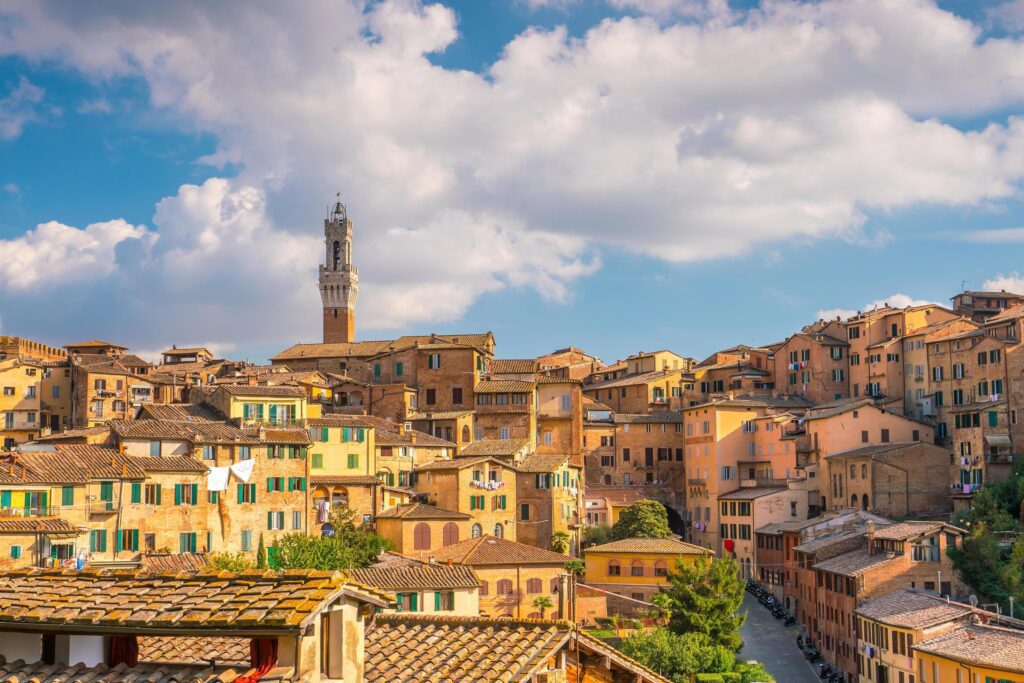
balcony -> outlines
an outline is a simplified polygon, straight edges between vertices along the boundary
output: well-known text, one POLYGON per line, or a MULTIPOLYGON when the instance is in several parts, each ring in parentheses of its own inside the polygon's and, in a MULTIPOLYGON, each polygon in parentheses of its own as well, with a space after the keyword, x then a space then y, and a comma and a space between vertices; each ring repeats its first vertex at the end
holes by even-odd
POLYGON ((97 499, 88 501, 88 515, 91 517, 104 517, 117 512, 117 500, 112 500, 106 501, 97 499))
POLYGON ((703 478, 687 478, 687 484, 691 486, 700 486, 702 487, 707 485, 707 480, 703 478))

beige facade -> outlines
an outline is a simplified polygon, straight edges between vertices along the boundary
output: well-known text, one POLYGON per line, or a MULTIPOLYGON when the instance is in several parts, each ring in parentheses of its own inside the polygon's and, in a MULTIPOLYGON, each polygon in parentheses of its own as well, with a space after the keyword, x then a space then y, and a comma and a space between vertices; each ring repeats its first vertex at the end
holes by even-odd
POLYGON ((739 565, 741 578, 750 579, 757 577, 755 540, 755 530, 767 525, 807 519, 807 505, 806 480, 795 480, 783 487, 767 487, 755 486, 756 482, 719 497, 719 531, 720 547, 716 551, 722 556, 732 556, 739 565))
POLYGON ((472 538, 487 535, 516 541, 517 491, 517 472, 514 467, 495 458, 485 457, 470 457, 424 464, 415 468, 414 489, 430 504, 445 509, 467 514, 473 519, 470 528, 472 538))
POLYGON ((845 340, 844 330, 837 321, 822 324, 817 330, 793 334, 775 351, 774 378, 774 387, 777 392, 800 396, 814 403, 822 403, 850 397, 850 370, 849 343, 845 340))
POLYGON ((543 548, 550 547, 554 533, 565 534, 568 538, 570 548, 577 548, 580 540, 578 532, 581 522, 583 503, 582 467, 572 464, 568 455, 554 455, 534 454, 527 457, 518 465, 516 475, 517 525, 516 538, 519 542, 543 548))

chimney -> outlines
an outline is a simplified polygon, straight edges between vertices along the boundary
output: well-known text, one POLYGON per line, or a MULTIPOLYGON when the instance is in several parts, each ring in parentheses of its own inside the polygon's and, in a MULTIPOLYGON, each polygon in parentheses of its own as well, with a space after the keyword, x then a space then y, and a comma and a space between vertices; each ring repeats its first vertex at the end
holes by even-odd
POLYGON ((867 522, 867 530, 866 534, 867 544, 867 553, 869 556, 874 554, 875 538, 875 523, 872 519, 867 522))
POLYGON ((414 430, 412 430, 408 432, 408 435, 411 443, 414 444, 416 443, 416 434, 414 430))
POLYGON ((398 428, 398 434, 404 436, 406 432, 404 423, 399 423, 397 424, 398 428))

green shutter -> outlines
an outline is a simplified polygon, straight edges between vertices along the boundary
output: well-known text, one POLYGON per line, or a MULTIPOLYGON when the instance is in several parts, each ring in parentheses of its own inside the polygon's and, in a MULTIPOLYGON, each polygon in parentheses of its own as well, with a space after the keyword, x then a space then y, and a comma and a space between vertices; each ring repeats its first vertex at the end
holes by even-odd
POLYGON ((182 484, 175 484, 174 489, 175 493, 174 494, 175 501, 174 504, 179 507, 182 503, 182 484))
POLYGON ((435 611, 437 612, 441 611, 441 592, 435 592, 435 611))
POLYGON ((305 459, 307 458, 308 448, 309 447, 303 446, 300 449, 300 459, 306 460, 305 459))
POLYGON ((122 530, 119 529, 115 531, 115 552, 120 552, 122 549, 122 530))
POLYGON ((365 428, 358 428, 357 432, 358 436, 358 441, 362 443, 365 439, 365 428))
POLYGON ((304 492, 305 490, 306 492, 306 478, 304 477, 300 477, 298 478, 299 486, 299 490, 304 492))
POLYGON ((273 527, 273 512, 269 511, 267 513, 267 529, 272 531, 273 527))
POLYGON ((401 362, 397 362, 396 365, 396 375, 400 377, 403 373, 403 363, 401 362))
POLYGON ((250 417, 250 404, 245 403, 247 404, 243 404, 243 419, 248 420, 250 417))
POLYGON ((2 491, 0 494, 0 507, 5 508, 10 508, 12 503, 11 496, 11 491, 2 491))
POLYGON ((22 554, 22 550, 21 546, 17 545, 11 547, 11 559, 20 559, 22 554))
POLYGON ((242 504, 244 501, 244 484, 239 483, 237 486, 237 503, 242 504))
POLYGON ((135 529, 131 531, 131 550, 138 551, 139 547, 139 529, 135 529))
POLYGON ((131 503, 141 503, 141 494, 142 484, 138 482, 133 482, 131 485, 131 503))
POLYGON ((311 469, 321 469, 323 466, 323 455, 315 453, 312 456, 312 460, 311 469))
POLYGON ((261 404, 257 404, 257 418, 261 420, 264 418, 264 404, 260 403, 261 404))
POLYGON ((113 482, 101 482, 100 487, 100 499, 104 501, 113 501, 113 482))
POLYGON ((996 427, 998 424, 998 416, 997 412, 988 412, 988 425, 991 427, 996 427))
POLYGON ((99 548, 100 552, 107 552, 107 534, 106 530, 101 530, 98 532, 99 542, 99 548))
POLYGON ((62 506, 74 506, 74 486, 62 486, 62 506))
POLYGON ((419 611, 418 608, 418 593, 410 593, 410 611, 415 612, 419 611))
POLYGON ((273 482, 274 478, 272 477, 268 477, 267 480, 267 492, 269 492, 273 491, 273 482))
POLYGON ((321 429, 321 439, 319 439, 323 442, 328 442, 329 440, 329 428, 325 427, 321 429))
POLYGON ((156 489, 156 504, 159 505, 161 504, 162 496, 162 486, 157 484, 156 489))
POLYGON ((253 484, 249 484, 250 490, 250 503, 256 504, 256 486, 254 482, 253 484))
POLYGON ((342 432, 342 442, 346 442, 350 441, 350 428, 346 427, 343 427, 342 432))

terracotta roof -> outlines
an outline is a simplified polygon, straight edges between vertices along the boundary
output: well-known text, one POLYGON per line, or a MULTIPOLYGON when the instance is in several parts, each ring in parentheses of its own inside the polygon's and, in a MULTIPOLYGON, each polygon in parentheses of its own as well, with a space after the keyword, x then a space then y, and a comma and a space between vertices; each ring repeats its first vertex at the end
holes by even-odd
POLYGON ((632 553, 662 553, 696 555, 712 555, 711 551, 705 548, 671 538, 628 538, 586 548, 585 552, 632 553))
POLYGON ((904 442, 897 443, 870 445, 832 454, 825 456, 825 459, 837 459, 855 457, 866 457, 914 446, 922 442, 904 442))
POLYGON ((469 566, 418 562, 412 565, 384 566, 347 570, 345 574, 365 584, 390 591, 464 589, 479 588, 479 578, 469 566))
MULTIPOLYGON (((663 379, 670 376, 683 373, 683 369, 660 370, 633 374, 604 381, 598 382, 594 382, 585 386, 584 391, 630 386, 640 384, 645 384, 663 379)), ((592 374, 598 375, 611 369, 618 366, 611 366, 610 368, 606 368, 599 370, 592 374)))
POLYGON ((491 619, 471 617, 381 614, 367 627, 365 649, 367 683, 418 683, 424 681, 487 681, 516 682, 529 680, 533 673, 546 667, 548 662, 568 641, 572 633, 570 622, 533 620, 491 619))
POLYGON ((886 625, 909 629, 922 629, 966 617, 972 613, 970 609, 947 601, 937 596, 910 590, 900 590, 869 601, 857 608, 856 613, 864 617, 886 625))
POLYGON ((727 399, 719 399, 695 406, 688 406, 685 410, 707 406, 730 408, 781 408, 785 409, 792 408, 808 408, 813 405, 808 401, 798 396, 781 396, 775 397, 768 395, 761 396, 757 395, 745 395, 727 399))
POLYGON ((736 490, 729 493, 720 495, 718 500, 750 500, 786 491, 787 487, 748 487, 736 490))
POLYGON ((413 412, 408 414, 407 419, 410 421, 435 420, 442 420, 457 419, 474 413, 470 410, 453 410, 451 411, 423 412, 413 412))
POLYGON ((142 568, 154 571, 193 571, 205 568, 207 564, 207 555, 203 553, 146 553, 141 556, 142 568))
MULTIPOLYGON (((24 627, 25 622, 55 626, 96 625, 113 628, 153 627, 170 632, 184 630, 239 631, 244 632, 262 629, 296 630, 304 626, 324 600, 348 590, 349 581, 339 573, 305 570, 296 570, 279 573, 267 570, 250 570, 238 573, 211 570, 192 573, 90 569, 79 571, 15 569, 0 575, 0 627, 24 627)), ((383 606, 391 603, 390 595, 354 583, 352 591, 366 600, 383 606)))
POLYGON ((906 521, 889 526, 878 528, 875 533, 876 539, 905 541, 917 536, 944 529, 965 534, 965 530, 942 522, 934 521, 906 521))
MULTIPOLYGON (((672 683, 668 679, 637 661, 627 656, 606 642, 588 635, 585 631, 578 630, 575 635, 583 649, 593 651, 611 658, 616 664, 634 673, 640 673, 642 682, 651 681, 655 683, 672 683)), ((576 585, 581 588, 586 588, 581 584, 576 585)))
POLYGON ((129 347, 122 346, 112 343, 96 339, 83 342, 64 345, 67 348, 75 348, 98 347, 108 347, 125 350, 129 347))
POLYGON ((225 417, 208 405, 196 403, 170 404, 147 403, 142 406, 139 415, 139 419, 165 420, 173 421, 190 422, 202 421, 206 422, 223 421, 225 417))
POLYGON ((528 393, 533 391, 535 387, 534 382, 517 380, 485 380, 478 382, 473 391, 478 394, 497 393, 528 393))
POLYGON ((138 658, 140 662, 154 663, 197 664, 212 664, 217 667, 231 666, 245 672, 250 666, 250 638, 205 636, 201 637, 163 636, 138 636, 139 653, 138 658))
MULTIPOLYGON (((1007 308, 996 315, 990 317, 985 321, 986 327, 994 323, 999 323, 1019 318, 1024 317, 1024 304, 1017 304, 1007 308)), ((1013 295, 1018 297, 1021 295, 1013 295)))
POLYGON ((188 456, 135 457, 131 458, 137 464, 146 472, 190 472, 205 473, 209 470, 205 465, 193 458, 188 456))
POLYGON ((309 445, 313 442, 307 429, 269 426, 262 429, 256 427, 243 429, 243 432, 249 436, 257 439, 264 443, 279 444, 288 444, 309 445))
POLYGON ((42 662, 26 663, 22 660, 7 662, 0 655, 0 681, 32 683, 137 683, 141 681, 148 683, 229 683, 251 670, 247 664, 236 671, 232 669, 222 670, 204 666, 182 667, 169 667, 165 665, 140 663, 133 668, 123 664, 110 668, 102 663, 90 668, 82 664, 46 664, 42 662))
POLYGON ((522 472, 532 473, 543 472, 554 472, 566 464, 569 458, 568 454, 539 454, 535 453, 527 456, 517 465, 517 469, 522 472))
POLYGON ((539 365, 537 359, 501 359, 495 358, 488 363, 487 372, 490 374, 528 374, 537 372, 539 365))
POLYGON ((210 353, 208 349, 204 347, 173 347, 164 351, 163 351, 161 355, 179 356, 188 355, 194 355, 201 352, 210 353))
POLYGON ((314 485, 333 485, 348 486, 352 485, 371 486, 378 486, 382 484, 377 477, 370 475, 315 475, 310 477, 310 483, 314 485))
POLYGON ((293 386, 246 385, 218 385, 218 390, 226 393, 232 396, 237 396, 296 398, 305 397, 307 393, 303 389, 293 386))
POLYGON ((438 562, 451 562, 472 566, 532 564, 539 565, 555 565, 561 567, 572 558, 552 551, 488 535, 478 537, 429 551, 422 551, 421 556, 432 557, 438 562))
POLYGON ((1024 632, 1005 628, 977 625, 969 625, 928 639, 914 646, 914 650, 935 655, 986 668, 1024 674, 1024 632))
POLYGON ((416 430, 406 430, 403 435, 398 432, 378 431, 375 436, 375 445, 380 446, 425 446, 455 448, 456 444, 441 438, 416 430))
POLYGON ((336 414, 331 414, 316 418, 307 419, 306 424, 311 427, 354 427, 373 428, 368 422, 360 416, 336 414))
POLYGON ((512 466, 493 457, 487 456, 474 456, 470 457, 460 457, 453 460, 441 460, 414 466, 415 471, 430 471, 456 469, 461 469, 484 462, 491 462, 498 465, 511 468, 512 466))
POLYGON ((662 424, 677 423, 681 424, 683 420, 682 414, 678 412, 665 410, 646 414, 631 414, 617 413, 613 415, 613 422, 616 424, 634 424, 643 423, 662 424))
POLYGON ((62 534, 73 534, 77 536, 79 532, 78 528, 63 518, 51 517, 20 517, 14 518, 0 517, 0 534, 23 534, 27 533, 62 534))
POLYGON ((479 439, 464 446, 459 452, 458 456, 512 456, 529 446, 529 439, 479 439))
POLYGON ((672 493, 668 486, 662 485, 655 486, 633 485, 613 486, 587 485, 586 492, 587 499, 602 498, 614 505, 630 505, 641 500, 655 500, 655 497, 664 497, 672 493))
POLYGON ((481 334, 435 335, 404 336, 394 340, 383 340, 341 343, 318 343, 296 344, 271 357, 272 361, 306 358, 335 358, 372 356, 392 348, 397 349, 439 342, 446 344, 463 344, 475 346, 486 346, 494 340, 490 332, 481 334))
POLYGON ((611 412, 611 408, 608 406, 588 396, 584 396, 582 400, 582 405, 584 410, 605 411, 611 412))
POLYGON ((376 518, 425 519, 458 519, 465 520, 472 519, 469 514, 421 503, 411 503, 393 507, 377 514, 376 518))
POLYGON ((105 424, 92 427, 67 430, 46 435, 38 436, 34 441, 43 443, 51 441, 59 441, 69 439, 100 435, 109 431, 109 427, 105 424))
POLYGON ((253 431, 243 430, 227 422, 210 422, 206 421, 184 422, 161 420, 110 420, 108 423, 116 434, 123 439, 151 439, 180 440, 195 443, 213 443, 255 445, 261 443, 253 431))
POLYGON ((40 450, 17 453, 12 466, 0 460, 0 481, 12 479, 16 481, 20 478, 19 466, 24 466, 27 471, 26 480, 49 483, 82 483, 98 479, 145 479, 145 472, 133 457, 124 455, 114 449, 88 444, 53 443, 39 446, 40 450), (9 475, 13 468, 14 475, 9 475))
POLYGON ((870 555, 866 552, 866 545, 854 550, 822 561, 814 565, 812 569, 830 572, 847 576, 856 576, 871 568, 895 560, 887 555, 888 553, 880 552, 870 555))

